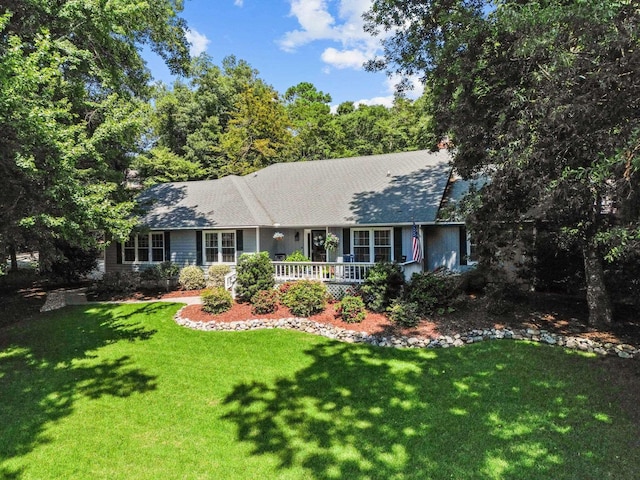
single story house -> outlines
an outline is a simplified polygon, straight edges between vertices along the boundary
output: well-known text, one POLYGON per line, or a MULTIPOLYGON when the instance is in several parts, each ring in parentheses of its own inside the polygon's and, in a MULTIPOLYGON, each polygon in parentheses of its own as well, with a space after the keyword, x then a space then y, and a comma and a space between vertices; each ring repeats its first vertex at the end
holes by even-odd
MULTIPOLYGON (((471 246, 463 222, 439 221, 439 209, 452 195, 460 197, 465 192, 453 180, 449 152, 442 150, 437 152, 419 151, 326 160, 275 164, 246 176, 230 176, 213 180, 158 184, 143 192, 139 199, 146 212, 140 219, 140 230, 124 243, 113 243, 105 253, 105 271, 137 271, 159 262, 171 261, 180 265, 195 264, 206 268, 214 263, 234 266, 241 253, 267 251, 277 267, 277 276, 283 277, 300 275, 289 262, 284 266, 283 258, 297 250, 311 259, 324 280, 361 281, 367 268, 378 261, 396 261, 404 266, 406 274, 443 267, 456 271, 464 270, 470 263, 471 246), (324 243, 329 233, 338 238, 338 246, 332 250, 325 250, 324 243), (414 231, 419 239, 418 251, 414 251, 414 231)), ((296 264, 308 272, 312 266, 296 264)))

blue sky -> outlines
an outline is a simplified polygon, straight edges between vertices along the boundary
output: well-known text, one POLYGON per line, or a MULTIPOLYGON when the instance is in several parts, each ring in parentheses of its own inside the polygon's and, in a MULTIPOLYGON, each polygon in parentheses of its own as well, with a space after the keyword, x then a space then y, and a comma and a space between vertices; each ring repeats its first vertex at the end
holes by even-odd
MULTIPOLYGON (((331 94, 334 106, 344 101, 353 101, 358 103, 391 105, 394 82, 383 73, 371 73, 363 70, 362 63, 380 53, 379 40, 363 32, 361 15, 371 6, 371 0, 186 0, 181 16, 188 23, 187 37, 191 44, 192 56, 205 51, 218 66, 224 57, 232 54, 248 63, 259 72, 260 77, 282 94, 290 87, 304 81, 313 83, 318 90, 331 94)), ((160 59, 146 50, 144 54, 155 80, 171 83, 173 79, 160 59)), ((409 96, 414 98, 422 92, 419 85, 409 96)))

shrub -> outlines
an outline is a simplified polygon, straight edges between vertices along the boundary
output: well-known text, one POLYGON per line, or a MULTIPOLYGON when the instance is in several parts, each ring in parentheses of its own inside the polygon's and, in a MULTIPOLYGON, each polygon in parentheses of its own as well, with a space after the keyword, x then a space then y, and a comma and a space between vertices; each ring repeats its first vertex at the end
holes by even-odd
POLYGON ((179 283, 183 289, 188 290, 192 290, 203 289, 206 285, 205 278, 203 270, 199 267, 194 265, 184 266, 180 271, 179 278, 179 283))
POLYGON ((180 268, 177 264, 170 261, 165 261, 158 265, 157 267, 159 271, 161 279, 165 280, 174 278, 178 276, 180 272, 180 268))
POLYGON ((274 267, 270 260, 268 252, 260 252, 255 254, 242 254, 238 260, 237 269, 237 280, 236 293, 239 300, 243 302, 248 302, 258 291, 272 289, 275 283, 274 277, 275 271, 274 267))
POLYGON ((394 299, 400 297, 404 282, 404 278, 400 266, 395 263, 381 262, 383 263, 376 263, 369 271, 361 289, 364 294, 366 303, 369 308, 376 312, 384 312, 394 299))
POLYGON ((153 281, 157 282, 171 279, 179 275, 180 271, 180 267, 176 264, 170 261, 166 261, 146 269, 141 272, 141 279, 144 281, 153 281))
POLYGON ((434 272, 414 273, 411 278, 405 289, 404 299, 408 302, 417 304, 418 306, 420 315, 425 316, 438 312, 444 312, 448 310, 455 295, 457 286, 456 278, 447 270, 438 270, 434 272))
POLYGON ((259 291, 252 297, 251 302, 252 306, 250 311, 255 315, 273 313, 278 309, 279 293, 277 290, 271 289, 269 290, 263 290, 259 291))
POLYGON ((231 293, 222 287, 217 287, 204 290, 201 294, 202 303, 203 303, 202 309, 207 312, 214 314, 222 313, 227 311, 233 306, 233 299, 231 293))
POLYGON ((100 253, 97 248, 85 248, 71 245, 64 241, 59 241, 55 243, 55 252, 53 253, 52 260, 47 273, 44 265, 40 265, 42 271, 49 274, 53 279, 60 279, 66 282, 71 283, 79 281, 84 276, 90 273, 97 268, 97 260, 100 253))
POLYGON ((288 292, 288 291, 295 282, 289 281, 290 282, 286 282, 279 285, 278 288, 281 297, 288 292))
POLYGON ((459 290, 466 293, 484 293, 486 287, 488 283, 488 279, 493 277, 486 269, 479 266, 477 266, 460 274, 460 283, 459 290))
POLYGON ((310 258, 306 257, 300 250, 296 250, 290 254, 285 258, 285 262, 311 262, 310 258))
POLYGON ((119 294, 129 294, 135 291, 139 288, 141 275, 137 272, 106 272, 96 286, 96 293, 119 294))
POLYGON ((361 297, 345 295, 337 306, 337 313, 341 315, 342 320, 348 323, 358 323, 364 320, 366 314, 364 302, 361 297))
POLYGON ((396 300, 388 307, 387 312, 390 320, 399 325, 405 327, 415 327, 421 320, 419 313, 419 305, 414 302, 409 302, 402 300, 396 300))
POLYGON ((207 283, 207 287, 223 287, 225 286, 224 282, 225 276, 231 272, 231 267, 228 265, 221 264, 217 265, 213 265, 209 266, 207 273, 208 278, 207 283))
POLYGON ((327 296, 327 291, 325 285, 321 282, 306 280, 302 280, 294 282, 282 297, 282 303, 289 308, 294 315, 301 317, 307 317, 324 310, 326 306, 327 296))

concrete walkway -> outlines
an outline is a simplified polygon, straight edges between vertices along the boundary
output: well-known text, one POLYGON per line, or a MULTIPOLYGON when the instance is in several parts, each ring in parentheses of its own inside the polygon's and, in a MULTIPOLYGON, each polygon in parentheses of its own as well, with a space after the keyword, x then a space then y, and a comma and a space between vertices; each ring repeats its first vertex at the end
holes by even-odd
POLYGON ((88 301, 86 294, 88 288, 78 288, 76 289, 59 289, 48 292, 45 303, 40 310, 42 312, 54 310, 61 308, 68 305, 79 305, 103 303, 117 304, 120 303, 148 303, 159 302, 182 303, 189 305, 200 304, 202 303, 200 296, 184 296, 168 298, 162 298, 147 300, 130 300, 108 301, 88 301))
POLYGON ((92 303, 151 303, 158 302, 179 303, 183 303, 189 305, 202 304, 202 299, 198 296, 185 296, 183 297, 159 298, 148 300, 139 300, 103 301, 89 302, 92 303))

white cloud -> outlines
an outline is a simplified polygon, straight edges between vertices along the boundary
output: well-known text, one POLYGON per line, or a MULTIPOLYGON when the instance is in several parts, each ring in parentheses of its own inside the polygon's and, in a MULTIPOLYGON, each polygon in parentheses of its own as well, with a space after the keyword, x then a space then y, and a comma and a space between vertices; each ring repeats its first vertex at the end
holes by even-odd
POLYGON ((321 58, 327 64, 339 69, 350 68, 359 69, 368 58, 362 51, 355 49, 338 51, 333 47, 328 48, 322 53, 321 58))
POLYGON ((242 7, 244 2, 243 0, 234 0, 234 5, 240 7, 242 7))
POLYGON ((336 35, 334 31, 334 24, 335 20, 328 10, 327 3, 325 0, 290 0, 291 9, 289 15, 296 18, 302 29, 287 32, 279 43, 281 47, 286 51, 293 51, 300 46, 316 40, 327 39, 333 39, 336 35))
POLYGON ((185 36, 190 46, 189 52, 192 57, 197 56, 205 51, 210 41, 205 35, 200 33, 193 29, 189 29, 185 31, 185 36))
MULTIPOLYGON (((388 77, 385 82, 386 90, 390 94, 366 99, 361 99, 354 102, 354 106, 362 105, 366 105, 370 106, 375 105, 382 105, 388 108, 392 107, 395 98, 396 86, 400 81, 402 77, 396 76, 388 77)), ((405 96, 410 99, 414 100, 421 96, 424 91, 424 87, 418 76, 408 77, 409 83, 413 86, 413 90, 408 90, 404 92, 405 96)), ((338 105, 332 105, 331 108, 332 113, 336 113, 338 105)))
POLYGON ((278 43, 283 50, 291 52, 304 45, 318 41, 326 41, 338 43, 341 48, 330 47, 325 49, 322 55, 322 60, 326 63, 337 68, 348 68, 361 69, 364 62, 374 57, 376 52, 379 48, 379 40, 372 37, 363 30, 363 23, 362 14, 372 5, 372 0, 289 0, 291 6, 290 16, 295 17, 300 25, 299 29, 287 32, 278 43))
POLYGON ((376 97, 369 99, 361 99, 353 103, 357 106, 360 105, 366 105, 370 106, 375 105, 382 105, 388 108, 393 107, 394 95, 389 95, 385 96, 376 97))
MULTIPOLYGON (((424 90, 424 86, 419 76, 413 76, 407 77, 407 81, 412 88, 411 90, 407 90, 403 93, 410 99, 415 99, 419 97, 423 94, 424 90)), ((395 92, 396 86, 402 79, 402 77, 396 75, 392 75, 386 79, 385 83, 389 92, 395 92)))

